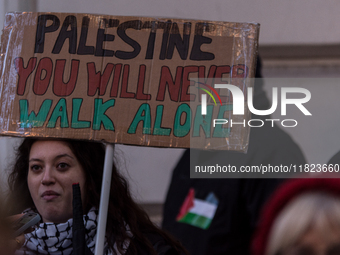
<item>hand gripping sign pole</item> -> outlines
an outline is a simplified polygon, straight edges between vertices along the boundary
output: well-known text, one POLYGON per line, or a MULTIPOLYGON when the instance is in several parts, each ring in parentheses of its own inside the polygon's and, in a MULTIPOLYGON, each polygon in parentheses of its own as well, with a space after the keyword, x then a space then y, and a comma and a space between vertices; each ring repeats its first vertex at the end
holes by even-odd
POLYGON ((95 251, 95 255, 102 255, 104 251, 105 232, 106 228, 107 217, 110 192, 111 181, 113 161, 113 156, 114 150, 112 144, 106 144, 105 157, 103 175, 101 191, 101 196, 99 209, 99 213, 98 217, 99 217, 97 230, 96 241, 95 251))

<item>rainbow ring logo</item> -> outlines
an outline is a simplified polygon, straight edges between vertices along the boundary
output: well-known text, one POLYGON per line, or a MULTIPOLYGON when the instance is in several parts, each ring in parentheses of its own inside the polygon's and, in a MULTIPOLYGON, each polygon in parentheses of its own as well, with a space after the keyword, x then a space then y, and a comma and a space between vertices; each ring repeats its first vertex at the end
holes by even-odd
MULTIPOLYGON (((207 94, 203 94, 201 94, 201 115, 206 115, 207 111, 207 95, 208 94, 211 97, 215 104, 216 107, 217 105, 217 103, 212 93, 206 89, 198 86, 197 88, 206 92, 207 94)), ((215 89, 209 85, 206 84, 201 82, 197 82, 198 84, 204 86, 212 91, 217 97, 219 101, 221 106, 222 106, 222 101, 219 95, 215 89)))

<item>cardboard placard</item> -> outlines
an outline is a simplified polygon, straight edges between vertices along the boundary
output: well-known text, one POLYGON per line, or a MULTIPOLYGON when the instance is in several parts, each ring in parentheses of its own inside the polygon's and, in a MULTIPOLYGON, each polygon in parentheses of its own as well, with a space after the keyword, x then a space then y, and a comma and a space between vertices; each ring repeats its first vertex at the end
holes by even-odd
MULTIPOLYGON (((204 135, 193 137, 190 132, 193 128, 195 116, 199 112, 192 106, 199 107, 200 99, 188 90, 194 85, 190 79, 195 78, 247 78, 254 77, 259 27, 257 23, 236 23, 188 20, 61 13, 7 13, 1 41, 0 64, 0 134, 14 136, 31 136, 98 140, 107 142, 147 146, 209 148, 229 149, 245 151, 248 141, 249 127, 235 127, 222 139, 204 135), (215 146, 211 139, 222 141, 223 146, 215 146)), ((243 91, 250 84, 244 83, 243 91)))

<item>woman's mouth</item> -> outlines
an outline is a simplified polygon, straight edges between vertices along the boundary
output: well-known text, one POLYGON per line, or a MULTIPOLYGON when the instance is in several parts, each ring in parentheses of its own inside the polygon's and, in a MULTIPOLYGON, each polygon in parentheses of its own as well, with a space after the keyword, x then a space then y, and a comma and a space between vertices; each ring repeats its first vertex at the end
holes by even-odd
POLYGON ((41 196, 44 200, 49 201, 50 201, 60 196, 60 194, 54 191, 48 190, 50 191, 47 191, 43 192, 41 196))

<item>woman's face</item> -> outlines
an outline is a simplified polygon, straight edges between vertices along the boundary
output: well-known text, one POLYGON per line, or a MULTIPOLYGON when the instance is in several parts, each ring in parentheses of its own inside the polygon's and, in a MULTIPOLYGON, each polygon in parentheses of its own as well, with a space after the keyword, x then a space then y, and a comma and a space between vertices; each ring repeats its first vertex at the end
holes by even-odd
POLYGON ((340 255, 340 230, 337 226, 333 229, 329 229, 326 233, 315 228, 310 228, 298 241, 296 245, 283 254, 286 255, 340 255))
POLYGON ((73 199, 72 186, 73 183, 79 183, 83 202, 85 201, 85 181, 86 179, 84 171, 82 167, 66 142, 49 140, 42 140, 34 143, 31 148, 29 156, 29 168, 27 180, 30 193, 34 203, 44 222, 62 223, 73 217, 72 210, 72 197, 73 199))

